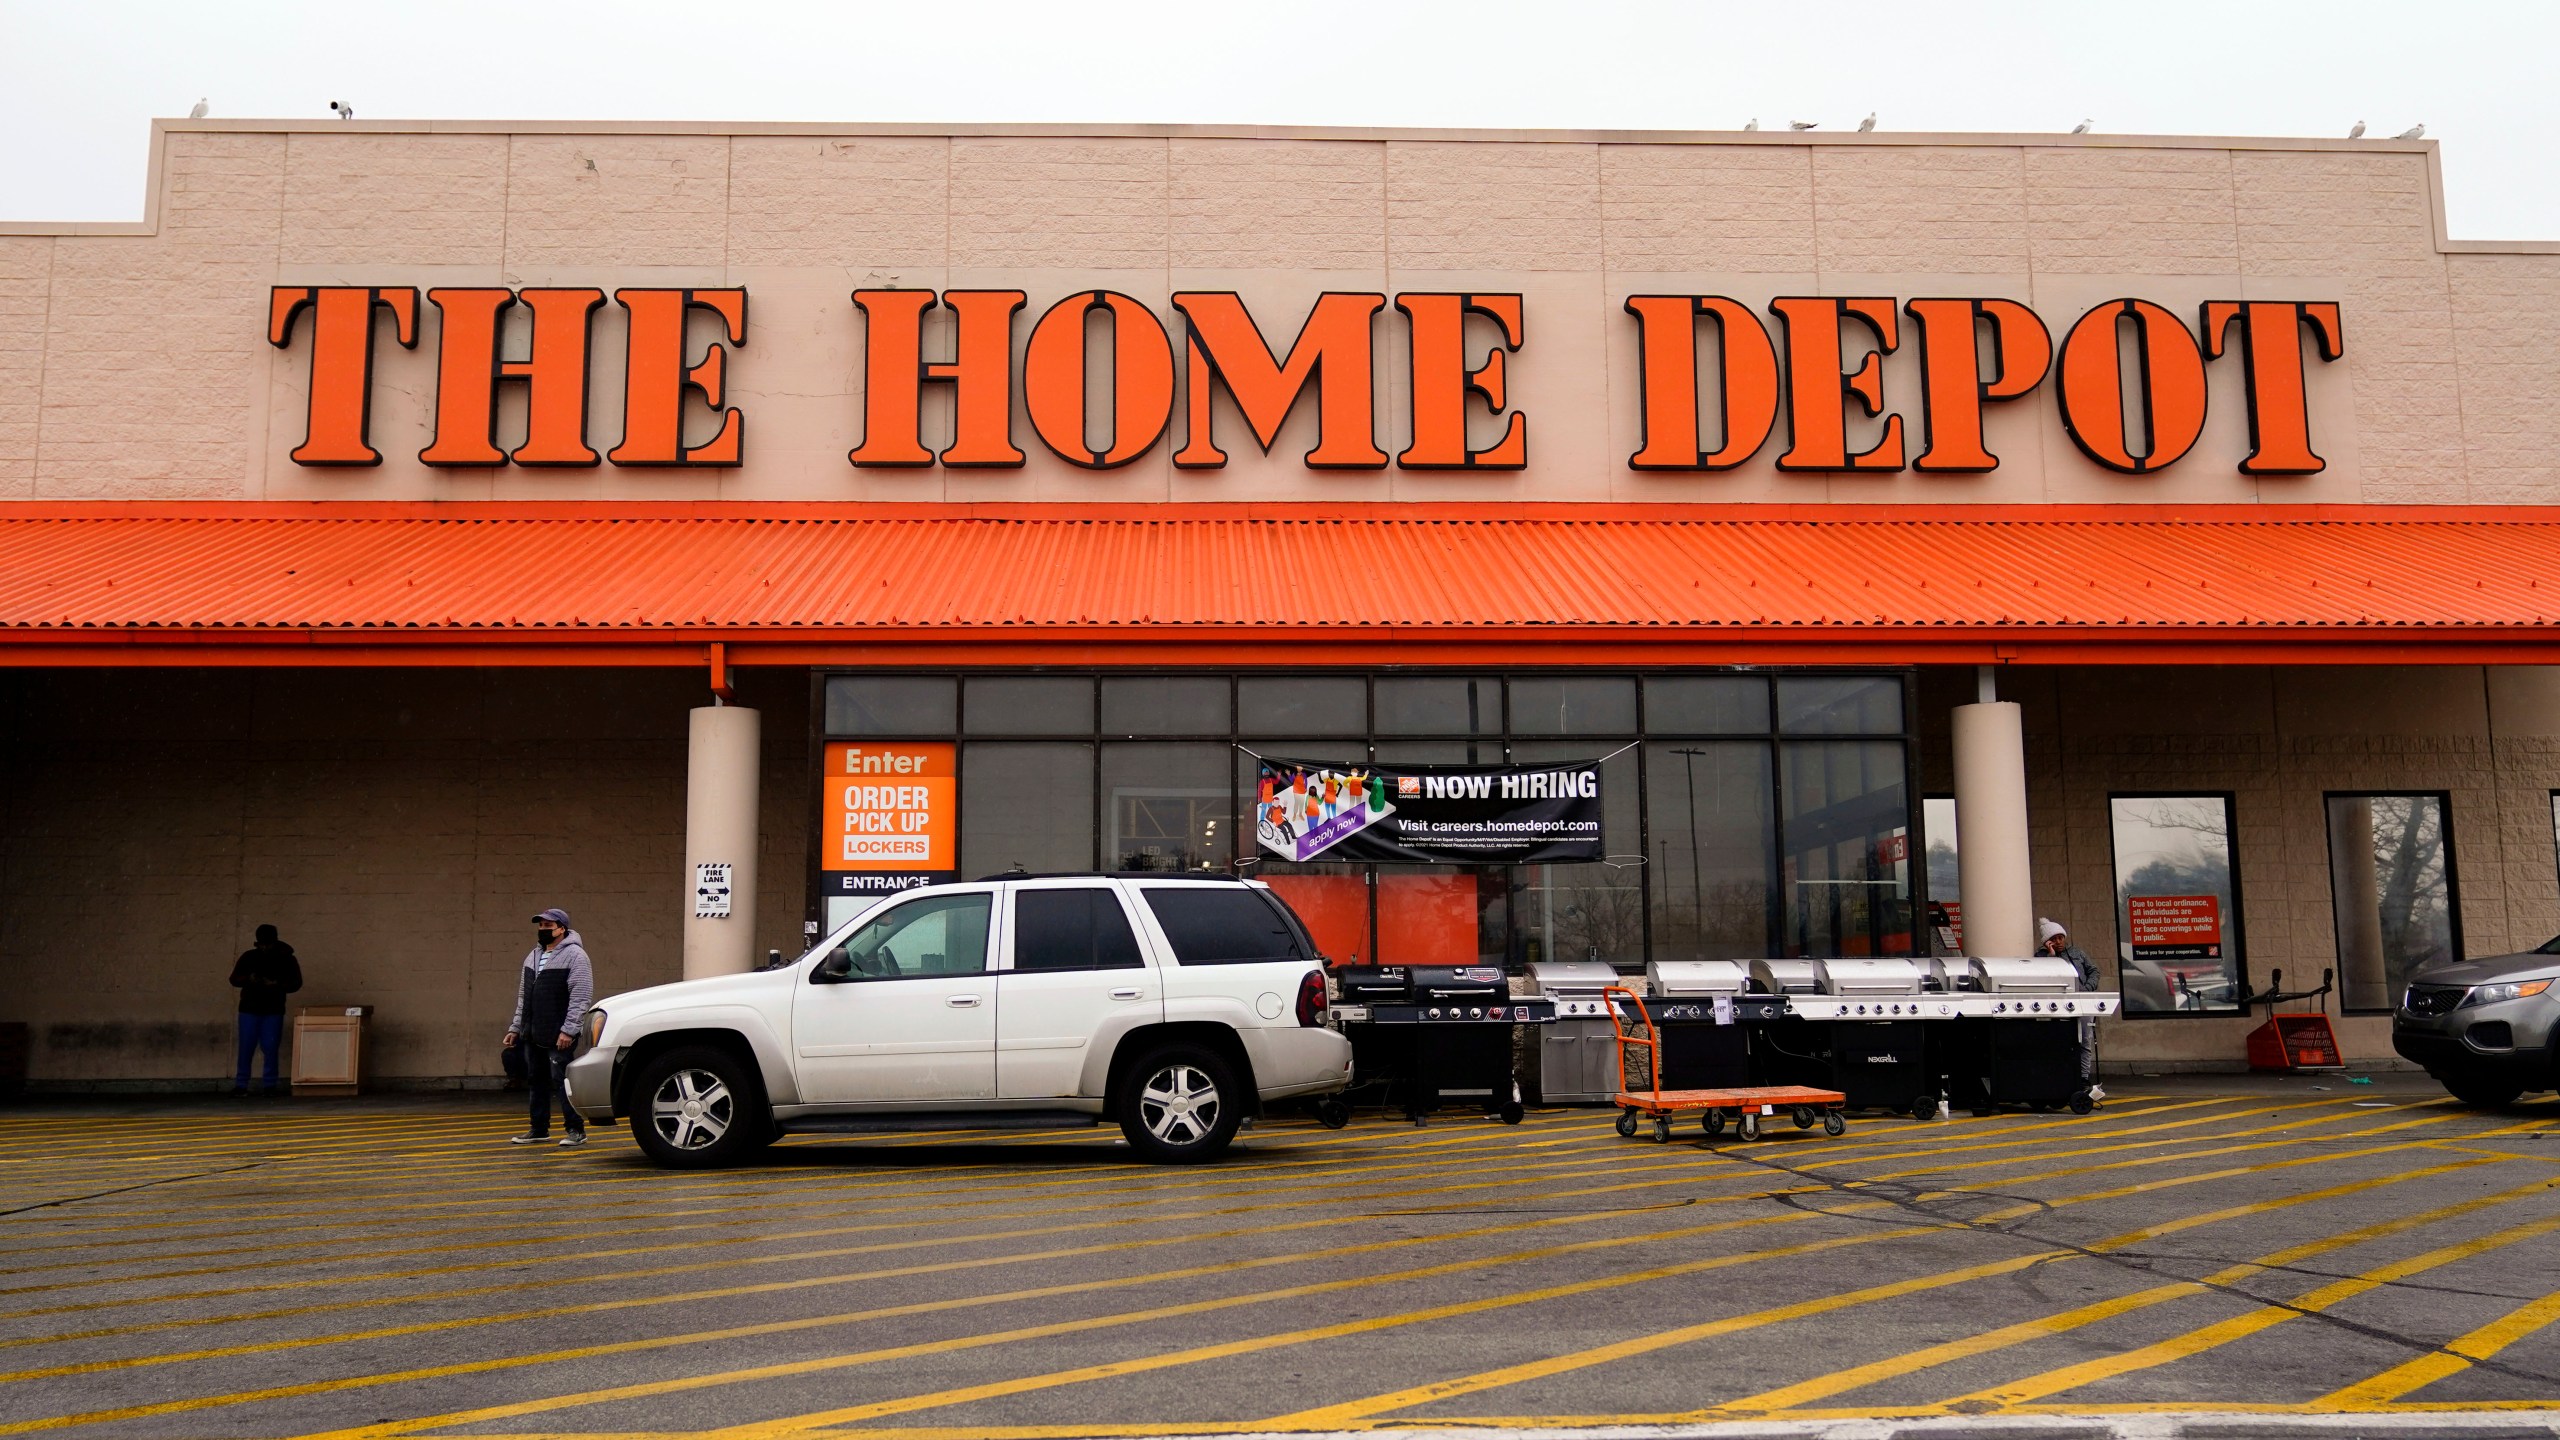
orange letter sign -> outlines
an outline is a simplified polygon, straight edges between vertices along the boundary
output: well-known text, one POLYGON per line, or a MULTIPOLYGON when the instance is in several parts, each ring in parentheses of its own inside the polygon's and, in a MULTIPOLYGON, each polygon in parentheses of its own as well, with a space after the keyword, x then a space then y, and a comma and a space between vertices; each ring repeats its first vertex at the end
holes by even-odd
POLYGON ((964 468, 1007 468, 1023 466, 1026 456, 1010 440, 1012 316, 1026 303, 1024 291, 954 290, 941 297, 957 318, 953 361, 922 361, 922 315, 937 304, 931 289, 858 290, 851 297, 867 318, 865 439, 848 457, 858 467, 923 467, 936 460, 921 439, 921 383, 951 383, 955 392, 954 443, 939 456, 945 466, 964 468))
POLYGON ((2251 452, 2238 466, 2246 474, 2309 475, 2325 469, 2325 460, 2311 449, 2300 333, 2308 325, 2322 362, 2335 362, 2343 353, 2340 311, 2336 302, 2265 302, 2207 301, 2202 308, 2204 354, 2217 359, 2224 353, 2227 332, 2236 319, 2241 327, 2247 415, 2251 452))
POLYGON ((1267 455, 1285 418, 1312 382, 1318 389, 1318 442, 1303 459, 1312 468, 1382 468, 1388 457, 1374 444, 1372 319, 1387 303, 1383 294, 1329 292, 1321 295, 1283 361, 1276 360, 1236 294, 1225 292, 1179 292, 1171 301, 1187 320, 1187 441, 1173 459, 1182 468, 1217 468, 1228 458, 1214 443, 1211 377, 1222 380, 1267 455))
POLYGON ((2049 333, 2039 318, 2021 302, 2005 299, 1914 299, 1903 306, 1917 329, 1923 372, 1923 403, 1920 422, 1922 452, 1911 464, 1921 471, 1945 473, 1991 472, 1999 462, 1983 445, 1982 402, 2017 398, 2036 387, 2050 368, 2052 347, 2049 333), (1990 324, 1991 378, 1982 379, 1976 334, 1985 320, 1990 324))
POLYGON ((269 340, 280 349, 288 345, 297 316, 306 308, 314 309, 306 437, 289 458, 305 466, 378 466, 383 456, 368 443, 375 333, 374 312, 377 307, 391 311, 396 342, 407 349, 416 346, 416 290, 412 287, 275 287, 271 293, 269 340))
POLYGON ((2073 442, 2093 461, 2123 473, 2144 475, 2179 460, 2200 436, 2208 407, 2204 360, 2194 337, 2172 313, 2152 302, 2124 298, 2098 305, 2073 326, 2062 346, 2059 369, 2062 421, 2073 442), (2127 425, 2120 329, 2129 320, 2133 328, 2135 408, 2143 433, 2144 453, 2135 455, 2127 425))
POLYGON ((718 343, 710 344, 699 364, 686 365, 685 321, 693 309, 706 310, 722 319, 730 345, 745 343, 747 302, 745 290, 623 289, 613 297, 630 313, 623 440, 606 458, 623 466, 735 466, 742 463, 743 417, 735 408, 723 408, 726 350, 718 343), (702 446, 683 446, 683 405, 690 390, 721 415, 720 431, 702 446))
POLYGON ((500 288, 431 289, 426 297, 442 314, 435 439, 418 458, 434 466, 490 466, 510 462, 527 466, 593 466, 600 457, 584 443, 591 319, 606 297, 595 288, 527 289, 519 293, 500 288), (511 453, 497 448, 495 388, 506 381, 526 381, 528 392, 526 441, 511 453), (500 319, 506 309, 520 301, 533 313, 529 359, 520 361, 501 360, 500 319))
POLYGON ((1034 327, 1024 357, 1025 405, 1036 433, 1052 451, 1072 464, 1091 469, 1117 468, 1139 458, 1161 438, 1170 421, 1174 384, 1173 357, 1169 338, 1152 311, 1136 299, 1118 292, 1097 290, 1070 295, 1053 306, 1034 327), (1108 451, 1097 453, 1088 446, 1086 431, 1088 376, 1085 337, 1087 320, 1096 309, 1107 309, 1112 321, 1112 432, 1108 451))
POLYGON ((1900 415, 1887 416, 1876 445, 1851 455, 1847 449, 1844 395, 1856 397, 1868 417, 1883 413, 1882 356, 1898 347, 1896 312, 1890 298, 1780 297, 1770 303, 1788 339, 1789 446, 1775 461, 1779 470, 1862 471, 1899 471, 1906 465, 1900 415), (1865 354, 1855 372, 1845 372, 1840 333, 1843 319, 1856 320, 1875 336, 1877 348, 1865 354))
POLYGON ((1739 466, 1757 452, 1775 423, 1779 396, 1777 357, 1765 328, 1749 308, 1721 296, 1637 295, 1627 299, 1624 307, 1638 318, 1640 334, 1640 449, 1628 460, 1631 469, 1724 471, 1739 466), (1719 449, 1711 454, 1700 449, 1696 316, 1714 316, 1719 334, 1719 449))
POLYGON ((1512 412, 1501 439, 1480 450, 1468 447, 1467 408, 1471 397, 1481 397, 1497 417, 1506 407, 1506 357, 1524 343, 1522 297, 1517 294, 1404 293, 1395 303, 1411 320, 1413 444, 1396 458, 1401 469, 1524 469, 1527 457, 1526 416, 1512 412), (1502 338, 1479 369, 1467 369, 1464 324, 1467 314, 1483 315, 1501 326, 1502 338))

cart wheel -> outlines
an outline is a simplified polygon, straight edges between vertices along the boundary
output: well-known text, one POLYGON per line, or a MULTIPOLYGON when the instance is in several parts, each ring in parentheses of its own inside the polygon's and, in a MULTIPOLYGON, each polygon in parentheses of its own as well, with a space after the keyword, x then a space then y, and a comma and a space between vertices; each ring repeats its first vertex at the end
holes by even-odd
POLYGON ((1915 1100, 1909 1112, 1914 1120, 1925 1122, 1934 1118, 1939 1101, 1939 1097, 1932 1095, 1925 1095, 1915 1100))
POLYGON ((1740 1118, 1738 1126, 1739 1138, 1746 1142, 1755 1141, 1760 1138, 1760 1126, 1758 1114, 1751 1111, 1744 1111, 1740 1118))
POLYGON ((2070 1111, 2076 1115, 2086 1115, 2092 1112, 2096 1107, 2094 1100, 2084 1091, 2073 1096, 2069 1102, 2070 1111))
POLYGON ((1656 1116, 1653 1137, 1656 1143, 1668 1143, 1671 1138, 1672 1122, 1668 1115, 1656 1116))
POLYGON ((1637 1114, 1632 1110, 1622 1108, 1615 1123, 1616 1133, 1623 1138, 1632 1138, 1636 1133, 1638 1126, 1637 1114))
POLYGON ((1726 1128, 1726 1118, 1721 1112, 1710 1109, 1702 1116, 1702 1129, 1709 1138, 1720 1137, 1726 1128))
POLYGON ((1827 1112, 1823 1117, 1822 1123, 1825 1134, 1832 1137, 1838 1137, 1845 1133, 1846 1125, 1844 1117, 1837 1110, 1827 1112))
POLYGON ((1525 1107, 1518 1083, 1515 1079, 1511 1084, 1508 1097, 1499 1108, 1498 1117, 1505 1125, 1519 1125, 1525 1117, 1525 1107))
POLYGON ((1348 1102, 1339 1096, 1329 1096, 1317 1101, 1314 1110, 1315 1116, 1327 1129, 1341 1129, 1347 1126, 1351 1118, 1351 1108, 1348 1102))
POLYGON ((1811 1107, 1799 1106, 1794 1108, 1791 1117, 1796 1128, 1801 1130, 1811 1128, 1816 1121, 1816 1113, 1811 1107))

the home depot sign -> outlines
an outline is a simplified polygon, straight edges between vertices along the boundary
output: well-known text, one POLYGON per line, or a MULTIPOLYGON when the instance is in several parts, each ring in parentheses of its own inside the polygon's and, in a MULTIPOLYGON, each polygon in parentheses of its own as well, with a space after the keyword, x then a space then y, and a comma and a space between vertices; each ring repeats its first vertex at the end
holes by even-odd
MULTIPOLYGON (((1030 297, 1022 290, 864 289, 851 294, 863 327, 864 387, 853 466, 1007 468, 1026 463, 1018 416, 1038 443, 1077 467, 1114 469, 1169 443, 1176 467, 1216 470, 1229 459, 1212 399, 1221 390, 1266 453, 1296 406, 1314 404, 1318 437, 1303 463, 1321 469, 1517 470, 1527 466, 1535 401, 1510 387, 1506 361, 1529 341, 1521 294, 1324 292, 1283 349, 1229 292, 1174 292, 1168 317, 1126 293, 1081 290, 1049 304, 1016 345, 1030 297), (1376 376, 1388 325, 1405 327, 1409 442, 1392 456, 1380 447, 1376 376), (927 435, 928 388, 948 387, 949 435, 927 435), (928 342, 927 317, 948 313, 948 349, 928 342)), ((1644 294, 1623 303, 1641 358, 1641 442, 1625 463, 1644 471, 1728 471, 1777 446, 1774 465, 1789 471, 1982 473, 2000 464, 1985 442, 1984 414, 2050 387, 2060 423, 2091 461, 2126 474, 2149 474, 2186 458, 2205 429, 2209 363, 2238 367, 2250 438, 2237 469, 2253 476, 2320 472, 2306 397, 2306 355, 2333 362, 2344 352, 2339 305, 2329 301, 2207 300, 2189 321, 2151 300, 2111 299, 2076 317, 2059 339, 2028 305, 2000 298, 1775 297, 1763 309, 1717 294, 1644 294), (1888 396, 1884 356, 1916 349, 1916 394, 1888 396)), ((440 320, 432 441, 417 457, 428 466, 734 466, 742 462, 750 417, 723 399, 732 350, 748 343, 748 294, 740 289, 469 288, 426 289, 440 320), (586 435, 594 315, 610 302, 628 313, 621 442, 599 454, 586 435), (501 448, 498 396, 509 384, 525 387, 523 439, 501 448), (687 443, 686 410, 697 401, 717 420, 698 443, 687 443), (708 314, 722 336, 694 349, 687 322, 708 314), (523 358, 508 358, 505 320, 523 311, 523 358)), ((268 339, 310 353, 308 431, 290 458, 311 467, 379 464, 369 431, 377 341, 418 344, 421 296, 414 287, 303 286, 273 290, 268 339)))

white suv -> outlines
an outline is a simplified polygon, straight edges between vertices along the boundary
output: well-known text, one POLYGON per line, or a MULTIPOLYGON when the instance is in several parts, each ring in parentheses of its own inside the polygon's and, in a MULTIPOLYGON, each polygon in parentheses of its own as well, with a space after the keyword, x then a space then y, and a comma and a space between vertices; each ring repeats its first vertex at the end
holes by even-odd
POLYGON ((609 997, 594 1007, 567 1077, 571 1103, 593 1120, 630 1116, 639 1147, 659 1165, 697 1167, 739 1162, 783 1132, 1046 1128, 1115 1120, 1139 1156, 1163 1163, 1214 1157, 1262 1103, 1341 1092, 1350 1083, 1350 1043, 1321 1022, 1326 1000, 1323 966, 1297 917, 1264 884, 1220 877, 1023 876, 924 887, 883 898, 796 961, 763 971, 665 985, 609 997))

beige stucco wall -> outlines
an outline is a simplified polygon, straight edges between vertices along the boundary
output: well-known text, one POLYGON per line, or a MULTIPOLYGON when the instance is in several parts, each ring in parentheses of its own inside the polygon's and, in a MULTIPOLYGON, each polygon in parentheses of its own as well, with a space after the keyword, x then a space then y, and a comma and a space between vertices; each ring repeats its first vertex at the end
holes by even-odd
MULTIPOLYGON (((1646 137, 1101 133, 1074 135, 476 126, 298 125, 165 121, 146 233, 0 233, 0 494, 16 498, 322 498, 1339 499, 2529 502, 2560 498, 2546 433, 2560 381, 2532 355, 2560 323, 2560 253, 2489 252, 2442 240, 2432 143, 2149 140, 2138 137, 1646 137), (1118 287, 1159 308, 1179 288, 1235 288, 1275 342, 1291 334, 1320 290, 1494 289, 1527 295, 1528 342, 1512 364, 1513 393, 1530 418, 1531 466, 1520 474, 1308 473, 1313 414, 1296 415, 1267 459, 1228 414, 1225 471, 1175 473, 1168 444, 1118 472, 1084 473, 1038 450, 1021 472, 855 471, 843 457, 859 436, 861 322, 848 291, 883 286, 1019 286, 1032 296, 1016 344, 1046 305, 1077 288, 1118 287), (2347 358, 2311 375, 2314 439, 2332 463, 2320 477, 2252 480, 2234 469, 2245 447, 2238 359, 2213 366, 2213 412, 2195 454, 2156 477, 2117 477, 2080 457, 2057 422, 2051 387, 1992 412, 1993 475, 1856 478, 1776 472, 1776 440, 1743 470, 1715 476, 1636 474, 1635 327, 1620 302, 1636 291, 1723 293, 1757 304, 1785 293, 2009 296, 2033 303, 2058 335, 2092 303, 2127 295, 2159 300, 2190 319, 2204 298, 2336 299, 2344 306, 2347 358), (384 346, 375 404, 379 470, 303 470, 283 457, 300 436, 308 341, 279 353, 262 338, 267 288, 277 284, 746 285, 754 301, 749 343, 732 368, 732 398, 749 413, 748 464, 729 472, 434 470, 419 465, 436 344, 431 310, 416 352, 384 346)), ((618 439, 622 321, 610 305, 597 319, 592 445, 618 439)), ((1405 407, 1401 317, 1381 320, 1380 440, 1399 449, 1405 407)), ((1915 345, 1887 362, 1888 399, 1901 411, 1917 400, 1915 345)))
MULTIPOLYGON (((374 1004, 370 1072, 376 1079, 493 1077, 534 910, 565 906, 596 957, 598 995, 680 978, 686 710, 703 699, 694 671, 534 670, 0 671, 0 753, 10 757, 0 812, 0 972, 9 990, 0 1018, 30 1024, 33 1078, 58 1083, 199 1079, 230 1074, 236 1004, 227 972, 259 923, 273 923, 298 950, 307 979, 295 1005, 374 1004)), ((750 671, 740 698, 765 712, 765 767, 757 945, 798 953, 813 796, 805 757, 806 675, 750 671)))
MULTIPOLYGON (((2335 790, 2448 792, 2463 950, 2474 958, 2533 947, 2560 932, 2560 864, 2548 792, 2560 786, 2560 670, 2549 667, 2196 667, 2015 667, 2000 675, 2001 695, 2024 703, 2038 912, 2060 920, 2104 967, 2117 950, 2108 796, 2114 792, 2233 792, 2236 867, 2249 978, 2261 988, 2281 968, 2286 989, 2306 988, 2337 961, 2322 794, 2335 790)), ((2263 1010, 2246 1019, 2185 1017, 2110 1022, 2104 1052, 2109 1065, 2235 1062, 2263 1010)), ((1944 794, 1948 772, 1947 711, 1973 697, 1972 670, 1922 671, 1920 784, 1944 794)), ((2388 1017, 2355 1015, 2337 1024, 2350 1058, 2391 1058, 2388 1017)))

